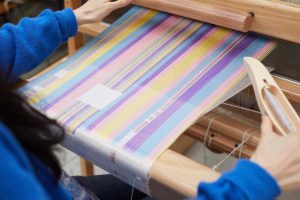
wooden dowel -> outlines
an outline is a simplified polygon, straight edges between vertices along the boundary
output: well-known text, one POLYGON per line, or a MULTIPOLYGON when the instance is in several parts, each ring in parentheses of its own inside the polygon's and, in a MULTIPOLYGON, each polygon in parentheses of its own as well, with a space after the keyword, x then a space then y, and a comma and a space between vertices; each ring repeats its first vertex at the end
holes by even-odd
MULTIPOLYGON (((238 141, 242 141, 244 134, 248 133, 248 135, 252 134, 252 138, 246 143, 249 145, 253 146, 257 146, 259 142, 260 134, 259 126, 251 125, 249 125, 245 123, 237 121, 233 119, 228 116, 224 116, 224 117, 215 118, 209 129, 217 131, 216 130, 226 137, 231 138, 238 141)), ((197 125, 201 125, 207 128, 210 122, 211 118, 205 118, 201 120, 195 125, 193 126, 198 127, 197 125)))
MULTIPOLYGON (((210 149, 215 152, 223 153, 230 153, 240 142, 241 141, 236 141, 230 138, 224 137, 222 134, 214 132, 208 138, 206 146, 210 149)), ((197 140, 203 141, 205 137, 206 133, 206 127, 201 127, 199 126, 197 127, 194 126, 190 128, 184 133, 196 139, 197 140)), ((250 146, 246 143, 243 147, 241 156, 244 158, 250 158, 253 153, 255 149, 254 147, 250 146)), ((238 157, 239 155, 239 150, 237 150, 235 154, 232 155, 238 157)))

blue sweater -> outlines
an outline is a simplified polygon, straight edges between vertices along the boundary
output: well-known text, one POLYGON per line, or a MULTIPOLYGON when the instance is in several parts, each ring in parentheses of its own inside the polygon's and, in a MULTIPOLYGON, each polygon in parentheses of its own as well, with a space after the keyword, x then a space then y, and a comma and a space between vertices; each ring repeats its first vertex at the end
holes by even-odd
MULTIPOLYGON (((0 30, 0 74, 8 83, 14 83, 19 75, 32 69, 39 64, 53 52, 59 45, 77 32, 77 25, 75 17, 71 10, 67 9, 59 12, 53 12, 49 10, 44 11, 39 17, 33 19, 25 18, 16 26, 9 24, 3 26, 0 30)), ((37 159, 29 159, 29 155, 24 151, 17 140, 6 126, 0 122, 0 153, 1 157, 0 172, 0 198, 6 197, 10 199, 71 199, 71 195, 59 185, 43 163, 37 159), (42 177, 36 177, 34 169, 38 169, 38 174, 42 174, 42 177)), ((208 199, 223 199, 272 200, 280 194, 280 189, 275 181, 266 171, 250 161, 242 160, 237 164, 236 168, 224 174, 219 180, 214 183, 203 183, 199 185, 197 199, 201 200, 208 199)))

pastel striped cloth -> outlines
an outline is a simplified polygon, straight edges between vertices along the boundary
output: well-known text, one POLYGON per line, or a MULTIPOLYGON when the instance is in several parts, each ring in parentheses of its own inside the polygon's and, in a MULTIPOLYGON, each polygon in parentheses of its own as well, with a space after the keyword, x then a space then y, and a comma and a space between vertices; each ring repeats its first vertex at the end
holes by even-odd
POLYGON ((69 130, 86 142, 99 150, 92 159, 98 159, 102 156, 102 163, 98 162, 102 167, 124 178, 128 171, 132 171, 147 183, 149 169, 157 157, 197 119, 250 84, 246 76, 246 72, 242 64, 243 56, 250 56, 262 59, 276 46, 272 41, 253 35, 248 35, 215 26, 168 14, 138 7, 134 7, 102 34, 90 42, 67 61, 32 81, 24 87, 20 91, 34 106, 56 119, 69 130), (125 168, 127 172, 117 171, 125 168), (117 167, 112 170, 112 164, 117 167), (106 162, 112 162, 109 166, 106 162))

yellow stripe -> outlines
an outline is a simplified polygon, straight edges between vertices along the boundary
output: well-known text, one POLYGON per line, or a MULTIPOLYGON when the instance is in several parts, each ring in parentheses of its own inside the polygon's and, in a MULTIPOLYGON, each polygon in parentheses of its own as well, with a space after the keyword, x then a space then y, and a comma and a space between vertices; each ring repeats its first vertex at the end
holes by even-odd
MULTIPOLYGON (((158 76, 150 83, 152 87, 145 88, 137 93, 134 97, 130 99, 113 113, 108 117, 105 120, 100 127, 96 127, 95 130, 99 133, 100 137, 109 137, 113 133, 117 131, 119 127, 126 125, 128 119, 132 119, 135 114, 140 110, 148 105, 153 103, 154 99, 159 95, 158 92, 163 90, 173 85, 177 78, 182 76, 188 69, 193 63, 201 57, 214 46, 218 44, 229 32, 222 30, 218 30, 209 38, 214 38, 214 40, 206 40, 200 43, 195 49, 182 59, 178 63, 167 70, 163 73, 158 76), (116 128, 115 124, 119 124, 116 128)), ((200 27, 194 26, 183 38, 189 36, 194 31, 200 27)), ((161 55, 161 57, 165 57, 169 52, 169 51, 161 55)), ((170 47, 170 51, 174 50, 170 47)), ((179 43, 182 41, 178 41, 179 43)))
POLYGON ((78 126, 86 120, 92 115, 96 112, 99 111, 93 108, 89 108, 88 112, 87 112, 83 115, 79 116, 81 117, 76 117, 71 123, 69 127, 70 127, 71 130, 75 130, 78 126))
MULTIPOLYGON (((151 52, 152 54, 153 49, 154 49, 161 45, 161 43, 156 41, 163 33, 168 32, 159 40, 165 41, 165 38, 169 38, 169 36, 173 34, 176 30, 176 29, 171 30, 167 29, 169 30, 164 30, 160 35, 156 35, 154 39, 152 40, 155 40, 147 45, 149 46, 143 48, 146 49, 142 54, 137 53, 137 57, 132 62, 128 63, 125 64, 127 64, 126 68, 125 68, 118 73, 119 74, 111 78, 109 82, 111 84, 107 84, 107 86, 112 86, 110 85, 115 84, 116 81, 125 74, 127 74, 130 70, 138 65, 142 61, 145 59, 145 55, 150 55, 151 52), (156 43, 153 44, 154 41, 156 43)), ((182 19, 178 18, 176 21, 177 21, 181 20, 181 22, 177 25, 179 26, 178 28, 183 26, 183 24, 187 24, 189 20, 184 20, 183 22, 182 19), (186 23, 183 23, 184 22, 186 23)), ((168 28, 173 28, 171 27, 170 27, 168 28)), ((173 22, 175 23, 177 22, 173 22)))
MULTIPOLYGON (((80 56, 73 61, 73 63, 84 57, 85 56, 96 48, 98 48, 98 45, 104 41, 106 39, 116 32, 119 31, 119 27, 123 26, 123 25, 136 16, 139 12, 135 12, 137 13, 133 13, 135 14, 131 16, 127 19, 122 22, 117 28, 113 29, 110 33, 106 35, 97 42, 89 49, 86 51, 80 56)), ((71 65, 72 63, 70 63, 70 64, 65 67, 67 67, 71 65)))
POLYGON ((227 89, 222 90, 222 92, 218 93, 220 95, 216 95, 216 96, 213 101, 210 101, 210 103, 208 103, 203 112, 203 113, 207 113, 207 112, 212 106, 216 105, 217 101, 221 99, 226 93, 227 95, 229 91, 234 87, 246 76, 246 72, 244 70, 244 72, 240 74, 234 79, 230 82, 226 88, 227 89))
MULTIPOLYGON (((183 34, 178 40, 174 40, 170 45, 168 48, 168 50, 159 55, 156 59, 152 59, 151 62, 150 62, 139 71, 134 74, 130 79, 120 86, 119 90, 123 92, 124 91, 140 78, 142 76, 145 74, 153 67, 160 61, 173 51, 178 45, 182 44, 183 41, 203 25, 199 23, 197 23, 183 34)), ((188 22, 190 21, 185 21, 188 22)))
MULTIPOLYGON (((43 96, 47 96, 53 92, 67 82, 77 75, 96 60, 105 54, 123 40, 129 36, 134 32, 140 27, 147 22, 156 15, 157 12, 153 11, 151 11, 127 28, 108 43, 104 45, 100 48, 92 55, 77 67, 72 70, 67 76, 63 78, 58 80, 44 89, 42 93, 43 93, 43 96)), ((38 99, 38 95, 35 95, 31 97, 34 99, 38 99)))
POLYGON ((69 113, 71 113, 75 110, 77 110, 81 105, 82 107, 82 103, 80 102, 81 103, 76 104, 78 105, 72 106, 72 108, 66 111, 66 110, 61 111, 64 112, 58 119, 57 117, 57 120, 64 121, 64 118, 69 116, 69 113))

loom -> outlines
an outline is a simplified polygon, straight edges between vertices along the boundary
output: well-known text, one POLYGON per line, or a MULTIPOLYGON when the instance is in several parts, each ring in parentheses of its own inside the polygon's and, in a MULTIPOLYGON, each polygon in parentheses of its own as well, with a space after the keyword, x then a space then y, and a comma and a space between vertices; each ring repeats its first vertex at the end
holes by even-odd
MULTIPOLYGON (((149 172, 149 184, 150 194, 159 199, 181 199, 187 197, 191 197, 196 195, 197 184, 202 181, 215 181, 220 175, 220 173, 206 166, 191 160, 182 154, 196 141, 202 141, 207 147, 215 152, 222 152, 229 153, 240 144, 244 140, 245 132, 251 132, 251 137, 245 143, 242 148, 236 150, 232 155, 238 157, 249 158, 255 150, 260 138, 260 127, 259 129, 261 114, 257 106, 253 89, 249 87, 202 117, 183 134, 168 150, 164 151, 153 164, 149 172)), ((300 6, 295 4, 280 1, 270 0, 264 0, 260 1, 252 0, 228 0, 224 1, 214 0, 135 0, 133 3, 140 6, 173 14, 213 24, 242 32, 251 32, 278 39, 279 43, 278 48, 265 59, 265 63, 268 67, 275 68, 273 77, 288 99, 292 103, 299 114, 300 94, 300 71, 299 62, 291 66, 277 66, 278 64, 285 65, 284 62, 278 61, 278 53, 283 52, 286 47, 299 50, 300 38, 300 6)), ((68 136, 66 141, 65 146, 75 152, 87 159, 93 161, 93 157, 84 151, 88 142, 85 141, 81 142, 77 139, 68 136), (71 147, 72 145, 78 148, 71 147)), ((96 35, 99 28, 92 26, 79 27, 81 32, 85 31, 96 35)), ((75 39, 70 51, 74 51, 79 42, 75 39)), ((78 4, 76 1, 67 1, 66 5, 70 6, 78 4)), ((297 61, 297 56, 292 57, 298 62, 297 61)), ((95 163, 101 165, 101 163, 95 163)))

